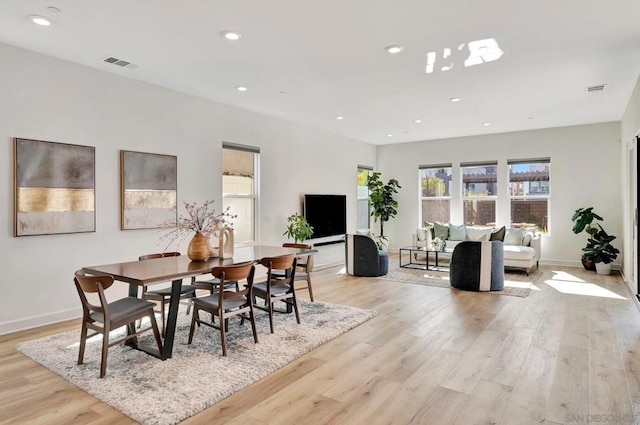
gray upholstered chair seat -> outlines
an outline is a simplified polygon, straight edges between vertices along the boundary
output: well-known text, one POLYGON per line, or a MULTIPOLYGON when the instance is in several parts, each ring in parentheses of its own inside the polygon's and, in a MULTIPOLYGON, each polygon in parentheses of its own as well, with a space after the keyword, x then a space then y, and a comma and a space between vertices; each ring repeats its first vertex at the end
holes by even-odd
MULTIPOLYGON (((213 309, 217 310, 219 307, 219 297, 217 291, 216 293, 202 297, 196 298, 192 301, 203 309, 213 309)), ((232 310, 243 306, 247 304, 246 298, 241 297, 237 298, 226 299, 224 302, 224 308, 227 310, 232 310)))
MULTIPOLYGON (((150 308, 152 308, 156 305, 152 302, 132 297, 127 297, 115 301, 109 304, 110 319, 111 323, 119 323, 125 318, 143 313, 150 308)), ((104 323, 104 316, 102 312, 90 312, 91 319, 98 322, 104 323)))
POLYGON ((463 241, 454 248, 450 264, 450 281, 452 286, 458 289, 474 291, 495 291, 504 289, 504 254, 502 242, 498 241, 485 242, 475 241, 463 241))
MULTIPOLYGON (((171 295, 171 287, 167 287, 156 290, 147 290, 146 293, 148 295, 156 295, 168 297, 171 295)), ((182 285, 180 289, 180 295, 187 295, 195 293, 196 287, 192 285, 182 285)))

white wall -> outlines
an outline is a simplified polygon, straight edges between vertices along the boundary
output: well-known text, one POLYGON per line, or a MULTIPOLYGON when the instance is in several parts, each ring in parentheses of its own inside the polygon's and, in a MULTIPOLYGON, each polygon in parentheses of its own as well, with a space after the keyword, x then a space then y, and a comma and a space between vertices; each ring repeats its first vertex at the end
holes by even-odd
POLYGON ((634 142, 636 135, 640 135, 640 77, 633 91, 621 122, 621 132, 623 148, 621 152, 621 159, 623 166, 620 171, 624 189, 623 218, 625 233, 630 236, 625 240, 623 259, 623 271, 626 281, 634 294, 638 292, 637 277, 637 270, 634 271, 634 261, 637 269, 637 246, 633 246, 634 217, 637 206, 637 145, 634 150, 634 142))
MULTIPOLYGON (((419 225, 418 176, 418 166, 422 164, 435 164, 450 163, 454 165, 454 187, 459 187, 459 163, 497 159, 499 176, 499 189, 503 194, 507 194, 507 159, 551 157, 551 192, 549 222, 549 232, 542 240, 542 263, 580 266, 581 248, 586 245, 586 234, 576 235, 572 233, 571 217, 576 208, 593 206, 596 212, 604 216, 604 226, 608 233, 619 237, 613 244, 622 249, 622 224, 620 172, 620 122, 578 126, 411 143, 378 147, 378 167, 385 180, 396 177, 402 186, 399 196, 399 215, 384 226, 390 235, 390 242, 392 249, 410 245, 412 234, 419 225)), ((509 204, 505 195, 497 208, 497 222, 501 225, 508 225, 509 204)), ((460 194, 456 193, 452 204, 457 207, 452 212, 452 221, 462 222, 460 194)))
MULTIPOLYGON (((0 140, 4 141, 0 151, 4 165, 0 174, 0 221, 3 225, 0 235, 0 251, 2 255, 2 295, 0 299, 0 334, 79 316, 79 301, 72 282, 73 272, 80 267, 135 259, 142 254, 156 252, 161 249, 156 243, 160 234, 155 230, 120 231, 119 226, 119 153, 121 149, 174 155, 178 156, 178 202, 213 199, 221 206, 221 165, 220 154, 222 141, 261 147, 261 193, 259 243, 279 245, 283 242, 286 216, 301 211, 301 198, 304 192, 346 194, 348 198, 348 231, 354 231, 356 226, 356 173, 358 163, 375 164, 375 146, 212 102, 6 45, 0 43, 0 140), (96 233, 13 237, 13 137, 96 146, 96 233)), ((127 288, 123 283, 118 290, 125 294, 127 288)), ((184 253, 187 246, 176 247, 184 253)))

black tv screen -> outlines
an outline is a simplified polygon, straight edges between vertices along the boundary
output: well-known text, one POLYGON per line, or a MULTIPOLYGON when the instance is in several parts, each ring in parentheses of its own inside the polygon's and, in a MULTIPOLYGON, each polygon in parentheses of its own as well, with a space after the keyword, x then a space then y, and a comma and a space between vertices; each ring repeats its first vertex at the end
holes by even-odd
POLYGON ((314 229, 313 234, 310 238, 314 239, 331 236, 342 235, 346 234, 346 195, 331 195, 305 194, 304 199, 304 215, 307 221, 314 229))

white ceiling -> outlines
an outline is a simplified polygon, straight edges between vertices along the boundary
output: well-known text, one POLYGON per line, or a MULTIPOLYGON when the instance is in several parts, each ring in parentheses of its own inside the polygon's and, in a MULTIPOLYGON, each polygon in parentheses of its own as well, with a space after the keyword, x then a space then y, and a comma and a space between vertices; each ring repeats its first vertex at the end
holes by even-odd
POLYGON ((65 0, 0 0, 0 41, 125 76, 375 144, 384 144, 620 120, 640 71, 640 0, 482 0, 115 0, 93 1, 65 0), (453 56, 454 68, 448 72, 425 73, 427 51, 437 51, 439 69, 443 49, 485 38, 495 38, 505 53, 500 60, 468 68, 463 67, 464 55, 453 56), (138 69, 124 69, 101 61, 109 55, 138 64, 138 69), (51 27, 36 27, 27 17, 33 14, 47 16, 55 21, 51 27), (221 37, 220 32, 232 29, 242 33, 242 38, 234 43, 221 37), (383 48, 393 44, 402 44, 405 50, 393 56, 383 48), (606 83, 604 92, 587 94, 586 87, 606 83), (249 87, 243 94, 235 89, 238 84, 249 87), (452 97, 463 98, 459 103, 449 102, 452 97), (49 10, 50 5, 61 10, 56 14, 49 10))

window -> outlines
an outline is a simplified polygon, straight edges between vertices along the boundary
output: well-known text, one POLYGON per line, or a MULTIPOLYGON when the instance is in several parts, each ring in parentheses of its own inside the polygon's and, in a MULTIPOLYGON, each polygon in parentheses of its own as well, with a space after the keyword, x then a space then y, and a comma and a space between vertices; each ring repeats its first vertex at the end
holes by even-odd
POLYGON ((232 214, 238 214, 234 222, 235 242, 241 244, 251 244, 256 242, 256 223, 258 196, 258 180, 259 148, 250 147, 223 143, 222 156, 222 177, 223 209, 229 207, 232 214))
POLYGON ((462 178, 463 206, 463 217, 465 225, 495 225, 496 219, 497 177, 497 162, 487 163, 461 164, 462 178))
POLYGON ((550 161, 548 158, 535 160, 508 160, 509 172, 509 189, 511 209, 511 227, 536 227, 542 231, 547 233, 548 217, 548 203, 550 192, 550 161))
POLYGON ((373 168, 364 166, 358 166, 357 175, 357 229, 369 229, 370 227, 369 191, 367 185, 367 177, 372 174, 373 168))
POLYGON ((436 221, 446 223, 450 222, 452 169, 451 163, 442 165, 428 165, 420 166, 419 170, 421 206, 421 223, 436 221))

